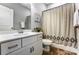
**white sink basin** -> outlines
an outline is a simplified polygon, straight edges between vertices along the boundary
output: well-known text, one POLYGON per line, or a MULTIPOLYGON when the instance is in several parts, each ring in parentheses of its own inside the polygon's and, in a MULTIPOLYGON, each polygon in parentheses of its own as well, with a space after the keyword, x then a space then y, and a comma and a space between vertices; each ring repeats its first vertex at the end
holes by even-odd
POLYGON ((52 40, 46 39, 42 39, 43 44, 46 45, 51 45, 52 44, 52 40))

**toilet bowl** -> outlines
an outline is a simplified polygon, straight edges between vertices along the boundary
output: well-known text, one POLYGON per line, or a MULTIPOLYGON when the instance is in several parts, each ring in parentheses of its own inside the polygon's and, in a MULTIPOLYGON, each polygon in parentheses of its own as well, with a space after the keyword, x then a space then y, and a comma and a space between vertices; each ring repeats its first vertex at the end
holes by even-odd
POLYGON ((52 40, 46 39, 42 39, 43 47, 43 51, 48 52, 50 51, 50 47, 52 43, 52 40))

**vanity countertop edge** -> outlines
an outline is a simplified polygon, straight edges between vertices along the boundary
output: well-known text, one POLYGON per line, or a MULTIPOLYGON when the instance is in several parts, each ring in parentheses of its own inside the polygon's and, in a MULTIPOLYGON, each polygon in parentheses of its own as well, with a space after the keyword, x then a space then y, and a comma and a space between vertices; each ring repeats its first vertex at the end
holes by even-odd
POLYGON ((24 34, 21 33, 13 35, 11 34, 6 35, 8 34, 4 35, 0 35, 0 44, 8 41, 16 40, 20 38, 20 39, 26 37, 37 35, 39 35, 43 33, 41 32, 29 32, 29 34, 26 33, 24 34))

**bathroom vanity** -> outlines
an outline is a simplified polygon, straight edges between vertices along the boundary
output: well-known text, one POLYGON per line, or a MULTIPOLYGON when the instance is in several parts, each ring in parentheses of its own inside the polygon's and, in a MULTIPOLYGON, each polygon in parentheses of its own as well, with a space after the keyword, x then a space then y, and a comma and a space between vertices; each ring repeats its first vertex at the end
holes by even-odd
POLYGON ((4 34, 0 35, 0 54, 3 55, 41 55, 43 50, 41 49, 43 49, 42 46, 42 33, 34 32, 25 32, 23 33, 14 33, 4 34))

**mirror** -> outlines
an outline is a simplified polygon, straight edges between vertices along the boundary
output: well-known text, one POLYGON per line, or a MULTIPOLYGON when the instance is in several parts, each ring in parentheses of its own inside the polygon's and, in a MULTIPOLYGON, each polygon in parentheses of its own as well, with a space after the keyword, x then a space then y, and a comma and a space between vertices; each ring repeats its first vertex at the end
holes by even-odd
POLYGON ((8 30, 12 30, 11 29, 13 26, 13 9, 11 9, 2 5, 0 5, 0 31, 8 30))

